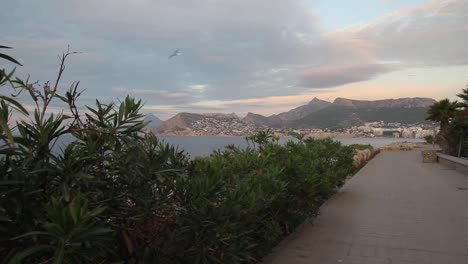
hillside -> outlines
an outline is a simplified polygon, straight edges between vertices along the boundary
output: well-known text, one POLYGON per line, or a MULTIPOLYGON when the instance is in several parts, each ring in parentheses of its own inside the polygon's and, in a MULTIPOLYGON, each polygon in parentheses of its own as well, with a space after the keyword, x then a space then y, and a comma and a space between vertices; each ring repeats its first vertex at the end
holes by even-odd
POLYGON ((301 118, 305 117, 310 114, 318 111, 330 105, 331 105, 331 103, 327 101, 321 100, 317 98, 313 98, 308 104, 295 108, 287 112, 280 113, 280 114, 270 116, 270 118, 278 118, 283 121, 288 121, 301 119, 301 118))
POLYGON ((359 108, 411 108, 428 107, 433 104, 436 100, 429 98, 424 98, 417 97, 413 98, 388 99, 380 100, 376 100, 372 101, 364 100, 355 100, 343 98, 336 98, 332 105, 338 105, 359 108))
MULTIPOLYGON (((201 136, 208 135, 242 135, 241 131, 250 128, 250 127, 243 123, 235 113, 228 114, 216 113, 207 113, 199 114, 182 112, 164 122, 160 125, 152 129, 153 132, 157 134, 168 135, 197 135, 201 136)), ((252 127, 249 131, 253 131, 252 127)))
POLYGON ((338 98, 332 103, 315 98, 306 105, 300 106, 289 111, 268 117, 250 112, 241 120, 236 114, 226 114, 216 113, 198 114, 185 112, 180 113, 151 130, 157 134, 168 135, 246 135, 266 127, 275 128, 322 128, 337 129, 361 125, 367 122, 379 121, 404 123, 409 124, 425 122, 427 108, 436 101, 428 98, 409 98, 378 100, 374 101, 354 100, 342 98, 338 98))
POLYGON ((428 98, 410 98, 394 99, 371 101, 353 100, 341 98, 337 98, 331 105, 300 119, 289 122, 285 126, 297 128, 327 128, 332 129, 343 128, 352 126, 361 125, 366 122, 378 121, 407 123, 407 124, 424 122, 427 115, 427 108, 436 101, 428 98))
POLYGON ((282 120, 280 118, 276 117, 265 117, 265 116, 249 112, 248 113, 242 120, 243 122, 247 124, 251 124, 260 126, 264 126, 273 127, 278 126, 282 124, 282 120))
POLYGON ((268 117, 250 112, 244 117, 242 121, 247 124, 255 125, 260 126, 277 127, 281 127, 287 122, 300 119, 310 114, 320 110, 332 104, 326 101, 321 100, 317 98, 315 98, 308 103, 308 104, 297 107, 287 112, 282 113, 269 116, 268 117))
POLYGON ((147 128, 151 128, 160 125, 163 121, 153 114, 151 113, 150 113, 146 115, 143 121, 145 122, 150 121, 150 123, 145 127, 147 128))

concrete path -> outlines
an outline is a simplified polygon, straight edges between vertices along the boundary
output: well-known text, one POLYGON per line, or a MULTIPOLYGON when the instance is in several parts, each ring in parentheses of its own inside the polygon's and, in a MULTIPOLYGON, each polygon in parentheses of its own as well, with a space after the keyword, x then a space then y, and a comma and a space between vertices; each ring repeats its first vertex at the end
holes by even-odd
POLYGON ((390 151, 380 153, 353 178, 341 190, 322 206, 320 216, 314 221, 314 225, 307 223, 283 242, 265 259, 263 263, 321 264, 338 263, 375 264, 418 263, 449 264, 468 264, 468 190, 461 190, 456 187, 468 187, 468 177, 453 170, 448 169, 438 164, 425 164, 421 162, 420 151, 390 151))

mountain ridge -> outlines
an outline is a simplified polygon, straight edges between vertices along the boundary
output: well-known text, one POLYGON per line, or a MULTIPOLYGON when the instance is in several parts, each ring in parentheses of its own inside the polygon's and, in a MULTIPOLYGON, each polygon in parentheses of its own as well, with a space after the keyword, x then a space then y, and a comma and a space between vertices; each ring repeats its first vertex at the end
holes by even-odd
POLYGON ((150 123, 144 128, 150 128, 155 127, 164 122, 159 118, 153 114, 151 113, 150 113, 146 115, 143 121, 145 122, 150 121, 150 123))
POLYGON ((276 117, 282 120, 283 121, 298 119, 302 118, 309 114, 320 110, 330 105, 331 103, 327 101, 321 100, 316 97, 314 97, 310 102, 305 105, 300 106, 290 110, 291 111, 281 113, 276 115, 272 115, 269 117, 273 118, 276 117))
POLYGON ((203 131, 203 124, 210 126, 214 126, 221 123, 225 126, 229 126, 230 122, 236 123, 235 130, 241 123, 248 127, 250 132, 253 125, 260 129, 265 127, 278 128, 325 128, 336 129, 359 125, 361 125, 366 122, 379 121, 391 122, 412 123, 425 122, 427 108, 435 102, 435 99, 420 97, 374 100, 357 100, 338 97, 332 102, 325 101, 314 97, 309 103, 294 108, 289 111, 269 116, 264 116, 256 113, 248 112, 246 116, 241 119, 234 113, 227 114, 221 113, 206 113, 202 114, 196 113, 181 112, 152 129, 155 133, 163 133, 190 134, 193 129, 203 131))

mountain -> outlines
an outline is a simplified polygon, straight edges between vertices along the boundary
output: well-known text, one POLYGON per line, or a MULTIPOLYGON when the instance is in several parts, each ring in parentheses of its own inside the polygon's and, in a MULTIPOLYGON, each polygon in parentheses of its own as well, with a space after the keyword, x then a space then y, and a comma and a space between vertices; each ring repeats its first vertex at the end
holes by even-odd
POLYGON ((281 127, 286 122, 300 119, 310 114, 320 110, 330 105, 332 103, 315 98, 308 103, 308 104, 300 106, 289 111, 267 117, 265 116, 249 112, 242 120, 244 123, 249 124, 260 126, 277 127, 281 127))
POLYGON ((306 105, 300 106, 289 111, 268 117, 250 112, 241 120, 236 114, 225 114, 215 113, 199 114, 183 112, 178 114, 152 129, 156 134, 171 135, 245 135, 266 127, 277 128, 321 128, 338 129, 361 125, 367 122, 382 121, 389 123, 399 123, 412 124, 425 122, 428 107, 436 101, 429 98, 409 98, 378 100, 374 101, 355 100, 343 98, 338 98, 332 103, 315 98, 306 105))
POLYGON ((228 114, 216 113, 205 113, 201 114, 182 112, 169 119, 152 129, 152 131, 158 134, 175 135, 195 135, 214 134, 223 132, 225 131, 212 131, 212 128, 224 127, 228 130, 230 128, 235 129, 235 125, 242 126, 241 121, 235 113, 228 114))
POLYGON ((193 123, 204 118, 204 116, 200 114, 182 112, 169 119, 157 126, 154 130, 162 132, 165 131, 175 131, 179 130, 190 129, 193 123))
POLYGON ((360 100, 354 100, 342 98, 336 98, 333 104, 336 105, 352 107, 361 108, 409 108, 428 107, 432 105, 436 100, 429 98, 423 98, 417 97, 415 98, 410 98, 390 99, 370 101, 360 100))
POLYGON ((144 119, 144 122, 150 121, 150 123, 145 127, 147 128, 151 128, 157 126, 163 122, 163 121, 153 114, 151 113, 150 113, 146 115, 144 119))
POLYGON ((286 121, 297 120, 302 118, 310 114, 318 111, 330 105, 331 105, 331 103, 327 101, 321 100, 315 97, 307 104, 293 109, 287 112, 285 112, 275 115, 270 116, 271 118, 275 117, 281 119, 279 120, 286 121))
POLYGON ((281 125, 282 121, 280 118, 276 117, 265 117, 265 116, 249 112, 248 113, 242 120, 243 123, 261 126, 274 127, 280 125, 281 125))
POLYGON ((409 124, 425 122, 428 107, 434 103, 435 99, 425 98, 410 98, 392 99, 371 101, 355 100, 341 98, 337 98, 332 104, 316 112, 310 114, 300 119, 288 122, 285 126, 297 128, 326 128, 333 129, 342 128, 364 124, 366 122, 380 121, 389 122, 396 122, 409 124))

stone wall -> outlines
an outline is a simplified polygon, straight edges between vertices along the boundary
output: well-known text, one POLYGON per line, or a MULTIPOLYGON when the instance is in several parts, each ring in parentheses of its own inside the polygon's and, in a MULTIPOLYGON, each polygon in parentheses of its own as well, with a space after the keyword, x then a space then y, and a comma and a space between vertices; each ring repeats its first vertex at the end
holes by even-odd
POLYGON ((357 151, 353 159, 353 166, 357 168, 361 167, 362 165, 373 157, 381 151, 378 149, 366 149, 364 150, 357 150, 357 151))

